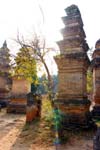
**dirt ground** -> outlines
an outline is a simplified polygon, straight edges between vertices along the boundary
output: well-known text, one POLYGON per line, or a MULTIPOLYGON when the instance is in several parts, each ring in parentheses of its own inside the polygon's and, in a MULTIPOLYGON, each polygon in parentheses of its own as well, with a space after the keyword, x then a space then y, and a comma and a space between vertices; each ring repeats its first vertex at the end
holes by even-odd
POLYGON ((67 144, 59 145, 56 148, 54 145, 55 133, 53 133, 53 131, 49 125, 52 122, 46 122, 45 118, 49 119, 49 118, 44 116, 50 116, 50 114, 48 114, 50 109, 50 102, 44 101, 42 103, 42 109, 41 118, 39 118, 36 120, 35 120, 30 124, 26 124, 26 120, 25 115, 19 114, 10 114, 6 113, 6 109, 2 109, 0 112, 0 150, 93 150, 93 136, 95 135, 94 131, 90 132, 86 131, 81 133, 81 132, 76 131, 72 132, 66 132, 66 136, 65 143, 67 144))
MULTIPOLYGON (((40 137, 36 135, 34 131, 32 130, 36 130, 36 132, 37 132, 36 128, 33 126, 30 127, 30 130, 26 129, 29 127, 27 126, 25 126, 25 115, 15 114, 8 114, 5 112, 7 111, 2 109, 0 113, 0 150, 93 150, 93 143, 92 141, 93 137, 91 136, 77 137, 73 137, 66 143, 68 144, 63 145, 58 147, 58 149, 55 148, 52 143, 50 144, 48 144, 44 141, 43 143, 40 139, 44 138, 42 133, 40 136, 40 137)), ((43 128, 43 124, 36 124, 37 128, 42 127, 41 129, 43 128)), ((42 131, 38 130, 38 134, 39 133, 42 131)))
MULTIPOLYGON (((34 145, 34 142, 32 140, 31 133, 28 134, 27 132, 28 132, 26 128, 28 128, 25 125, 25 115, 17 114, 7 114, 5 109, 2 109, 0 113, 0 150, 46 150, 47 148, 39 143, 35 143, 34 145)), ((34 137, 33 138, 34 140, 34 137)))

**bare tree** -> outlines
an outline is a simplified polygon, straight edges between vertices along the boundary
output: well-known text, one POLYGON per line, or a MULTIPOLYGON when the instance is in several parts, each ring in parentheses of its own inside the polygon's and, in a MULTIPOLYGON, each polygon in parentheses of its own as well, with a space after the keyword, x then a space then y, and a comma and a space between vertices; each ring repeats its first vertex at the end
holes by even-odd
POLYGON ((35 34, 32 40, 27 42, 28 41, 25 41, 23 37, 20 38, 18 33, 16 42, 19 44, 20 44, 21 47, 27 50, 30 50, 30 52, 33 57, 37 62, 38 63, 42 63, 46 71, 48 80, 48 88, 50 93, 52 93, 53 83, 49 68, 48 67, 48 66, 45 60, 46 55, 52 50, 54 49, 52 48, 46 48, 46 42, 45 37, 44 39, 42 35, 42 39, 40 36, 38 36, 35 34))
MULTIPOLYGON (((38 33, 37 35, 35 31, 33 34, 33 38, 29 41, 27 43, 26 39, 25 41, 22 35, 22 37, 18 35, 20 34, 18 33, 16 42, 19 44, 20 44, 21 47, 26 49, 30 49, 30 51, 33 57, 37 62, 42 63, 46 71, 48 80, 48 88, 50 93, 52 93, 53 87, 53 83, 52 76, 51 76, 49 68, 45 60, 46 55, 52 50, 55 50, 52 48, 46 48, 46 40, 44 36, 43 35, 45 34, 41 34, 41 31, 39 30, 40 32, 38 37, 38 33)), ((42 27, 44 26, 45 18, 44 13, 42 7, 39 3, 39 0, 38 2, 38 6, 40 10, 40 12, 42 16, 42 27)))

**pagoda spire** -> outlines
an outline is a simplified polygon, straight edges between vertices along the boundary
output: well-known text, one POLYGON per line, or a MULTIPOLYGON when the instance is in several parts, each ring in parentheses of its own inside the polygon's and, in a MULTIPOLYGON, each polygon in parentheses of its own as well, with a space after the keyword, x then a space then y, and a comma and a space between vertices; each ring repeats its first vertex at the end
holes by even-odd
POLYGON ((7 48, 7 44, 6 39, 3 44, 3 48, 7 48))

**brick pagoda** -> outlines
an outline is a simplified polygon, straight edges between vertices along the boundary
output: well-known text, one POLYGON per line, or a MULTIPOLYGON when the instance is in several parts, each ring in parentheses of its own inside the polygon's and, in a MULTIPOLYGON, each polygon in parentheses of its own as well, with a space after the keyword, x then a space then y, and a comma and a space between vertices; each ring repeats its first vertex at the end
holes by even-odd
POLYGON ((25 79, 24 77, 20 76, 13 76, 12 79, 12 85, 11 96, 10 101, 7 108, 7 112, 10 113, 26 113, 27 101, 27 95, 30 91, 30 82, 25 79))
POLYGON ((64 39, 58 42, 57 43, 60 49, 60 55, 55 57, 55 60, 57 64, 58 68, 59 81, 57 102, 58 106, 62 112, 65 116, 65 125, 70 124, 78 126, 87 126, 89 121, 89 110, 90 102, 87 98, 87 90, 86 85, 87 83, 86 78, 87 71, 89 64, 89 59, 87 55, 87 52, 89 48, 88 45, 85 40, 86 36, 83 27, 83 23, 80 12, 77 6, 75 5, 71 5, 71 6, 65 9, 65 10, 67 14, 66 16, 62 17, 63 23, 64 21, 65 26, 61 31, 63 38, 64 39))
POLYGON ((9 56, 10 58, 9 49, 8 50, 7 45, 6 41, 5 41, 2 47, 1 49, 0 47, 0 105, 5 106, 6 106, 6 105, 8 102, 10 97, 10 93, 12 85, 12 82, 9 71, 10 71, 10 67, 9 62, 10 64, 10 60, 9 56))
POLYGON ((93 100, 95 103, 95 105, 93 111, 93 117, 99 119, 100 119, 100 38, 96 43, 95 47, 95 51, 93 53, 93 57, 92 55, 93 59, 92 61, 93 73, 93 100))

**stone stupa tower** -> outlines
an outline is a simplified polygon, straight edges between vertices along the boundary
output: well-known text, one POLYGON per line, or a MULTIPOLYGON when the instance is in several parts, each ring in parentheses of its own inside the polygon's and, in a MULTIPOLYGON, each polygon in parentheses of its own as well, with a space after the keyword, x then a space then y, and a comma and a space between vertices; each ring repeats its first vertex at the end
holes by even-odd
POLYGON ((61 32, 63 36, 63 40, 58 42, 57 43, 60 49, 60 56, 56 57, 55 58, 58 68, 59 81, 58 88, 58 94, 57 101, 56 101, 60 110, 62 111, 65 116, 66 125, 69 124, 77 125, 88 126, 89 118, 89 110, 90 102, 87 98, 87 71, 90 62, 88 56, 87 57, 87 52, 89 48, 88 45, 85 40, 86 36, 83 27, 83 21, 82 21, 80 12, 77 6, 75 5, 71 5, 71 6, 65 9, 67 16, 63 17, 62 16, 63 23, 64 21, 65 26, 61 31, 61 32))
POLYGON ((7 45, 6 40, 3 45, 0 49, 0 105, 5 106, 6 106, 7 103, 9 99, 11 87, 12 82, 9 71, 10 71, 10 67, 9 62, 10 64, 10 60, 9 56, 10 58, 9 49, 8 50, 7 45))
POLYGON ((95 49, 92 56, 93 58, 92 63, 93 77, 93 100, 95 103, 95 105, 92 112, 93 113, 93 117, 98 120, 99 119, 100 121, 100 39, 96 42, 95 47, 95 49))

